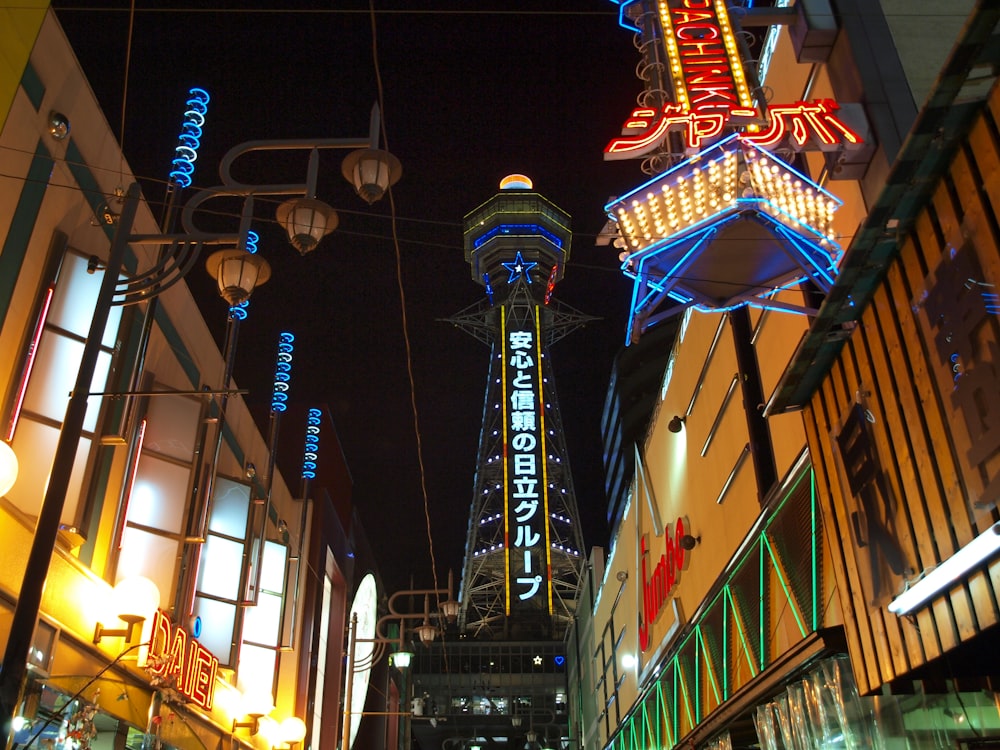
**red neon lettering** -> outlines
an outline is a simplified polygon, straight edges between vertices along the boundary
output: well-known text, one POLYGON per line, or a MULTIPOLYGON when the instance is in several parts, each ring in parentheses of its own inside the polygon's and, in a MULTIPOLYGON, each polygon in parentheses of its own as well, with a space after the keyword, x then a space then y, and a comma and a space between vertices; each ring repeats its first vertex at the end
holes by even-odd
POLYGON ((673 535, 667 530, 665 534, 664 552, 660 556, 651 574, 647 567, 647 535, 641 538, 641 561, 642 613, 639 624, 639 636, 640 648, 644 653, 651 646, 650 625, 658 619, 678 582, 682 571, 685 567, 685 551, 681 543, 686 528, 682 518, 675 522, 673 535))
POLYGON ((864 139, 833 114, 838 107, 835 101, 826 99, 772 107, 769 108, 770 125, 767 130, 756 134, 747 134, 741 137, 746 142, 765 147, 772 147, 789 137, 793 145, 800 148, 804 146, 809 139, 811 134, 816 136, 821 148, 834 148, 839 145, 841 138, 850 146, 861 144, 864 139), (835 135, 834 130, 840 134, 840 138, 835 135))
POLYGON ((712 64, 725 63, 727 60, 724 49, 720 43, 716 41, 685 41, 679 44, 680 53, 682 60, 687 58, 706 57, 710 55, 722 55, 712 60, 712 64))
POLYGON ((675 37, 679 40, 705 40, 720 39, 721 32, 717 25, 694 23, 687 23, 679 26, 675 29, 675 37))
POLYGON ((675 26, 688 23, 707 20, 715 20, 715 15, 710 11, 689 11, 681 9, 673 9, 672 12, 675 26))
POLYGON ((701 0, 701 2, 697 3, 692 0, 684 0, 684 7, 690 9, 702 9, 711 8, 711 0, 701 0))
POLYGON ((723 105, 728 110, 730 104, 737 104, 737 98, 731 86, 721 85, 710 86, 708 85, 703 85, 696 88, 689 87, 689 96, 693 110, 705 106, 705 103, 709 103, 716 107, 723 105))
POLYGON ((175 678, 175 688, 182 694, 204 709, 211 710, 214 700, 214 691, 219 662, 217 658, 196 640, 190 639, 183 628, 173 626, 168 617, 161 609, 154 615, 147 668, 151 674, 167 679, 175 678))
POLYGON ((214 693, 214 685, 218 667, 218 659, 198 642, 192 640, 187 667, 187 677, 185 686, 182 692, 198 705, 207 710, 212 708, 214 693))

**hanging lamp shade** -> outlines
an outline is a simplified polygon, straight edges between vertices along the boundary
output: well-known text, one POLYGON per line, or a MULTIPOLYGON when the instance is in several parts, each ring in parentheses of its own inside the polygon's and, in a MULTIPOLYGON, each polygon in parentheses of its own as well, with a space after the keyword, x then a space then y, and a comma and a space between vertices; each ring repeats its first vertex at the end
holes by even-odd
POLYGON ((206 264, 208 272, 216 281, 220 295, 232 306, 238 305, 248 299, 256 287, 266 282, 270 276, 270 266, 261 256, 236 248, 231 248, 217 251, 208 258, 206 264))
POLYGON ((277 220, 286 232, 292 245, 303 255, 313 251, 320 241, 338 226, 339 219, 335 211, 329 205, 315 198, 294 198, 284 202, 278 206, 276 214, 277 220))
POLYGON ((388 152, 380 149, 360 149, 348 154, 342 165, 342 174, 354 187, 360 197, 370 204, 382 198, 386 190, 400 179, 402 172, 402 166, 398 159, 388 152))

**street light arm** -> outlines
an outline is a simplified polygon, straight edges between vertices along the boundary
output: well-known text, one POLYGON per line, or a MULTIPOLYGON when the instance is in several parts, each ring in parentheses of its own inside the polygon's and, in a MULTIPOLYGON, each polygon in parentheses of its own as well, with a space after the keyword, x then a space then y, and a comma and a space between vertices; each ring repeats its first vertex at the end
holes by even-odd
POLYGON ((400 613, 396 608, 396 603, 399 598, 405 596, 426 595, 435 597, 440 607, 442 596, 448 597, 446 601, 451 601, 453 598, 453 574, 449 569, 448 578, 448 583, 446 588, 429 589, 417 589, 398 592, 390 596, 387 606, 391 615, 400 616, 406 616, 407 613, 400 613))
POLYGON ((247 195, 251 192, 260 194, 263 187, 269 195, 288 194, 303 194, 307 192, 315 193, 315 175, 311 184, 294 184, 259 186, 244 184, 232 177, 231 168, 236 159, 253 152, 289 150, 307 150, 313 152, 310 156, 310 161, 318 151, 339 149, 352 150, 376 147, 370 138, 310 139, 270 140, 247 141, 231 148, 220 161, 219 174, 223 182, 222 188, 235 192, 229 194, 247 195))

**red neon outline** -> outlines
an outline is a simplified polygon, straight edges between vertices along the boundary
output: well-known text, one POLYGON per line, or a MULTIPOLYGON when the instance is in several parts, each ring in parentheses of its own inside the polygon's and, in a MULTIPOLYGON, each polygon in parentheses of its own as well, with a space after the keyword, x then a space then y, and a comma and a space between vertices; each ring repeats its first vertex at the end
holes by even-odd
POLYGON ((130 475, 126 493, 122 516, 122 521, 117 534, 117 546, 118 550, 122 550, 124 535, 124 531, 127 525, 127 518, 137 473, 138 466, 143 446, 145 430, 147 425, 147 420, 143 419, 140 424, 138 431, 132 469, 130 475))
POLYGON ((9 443, 13 438, 26 394, 27 387, 36 357, 41 336, 44 331, 44 327, 54 294, 55 284, 50 284, 46 292, 44 301, 28 349, 28 354, 23 371, 21 381, 19 385, 5 439, 9 443))

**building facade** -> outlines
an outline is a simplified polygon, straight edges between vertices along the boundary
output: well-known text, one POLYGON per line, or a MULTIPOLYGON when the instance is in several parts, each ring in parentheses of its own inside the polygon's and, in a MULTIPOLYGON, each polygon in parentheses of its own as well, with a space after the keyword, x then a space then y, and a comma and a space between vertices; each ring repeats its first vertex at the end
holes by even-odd
MULTIPOLYGON (((54 14, 42 6, 2 31, 17 38, 25 58, 4 73, 3 129, 0 135, 0 334, 4 469, 14 480, 0 500, 0 637, 16 667, 16 640, 28 645, 25 686, 15 683, 5 726, 15 714, 13 741, 65 748, 169 746, 194 750, 236 742, 268 749, 287 740, 332 748, 340 734, 343 634, 355 568, 349 478, 328 413, 314 408, 283 427, 296 433, 299 473, 287 480, 273 468, 276 430, 265 440, 228 375, 227 364, 186 286, 179 282, 155 298, 129 297, 161 251, 152 239, 129 244, 106 327, 91 330, 109 255, 120 225, 149 239, 162 232, 147 203, 132 199, 126 188, 133 178, 54 14), (70 461, 54 552, 39 574, 28 559, 39 532, 61 433, 77 443, 70 461), (67 403, 89 342, 100 341, 81 428, 75 434, 66 427, 67 403), (41 598, 26 627, 14 613, 32 588, 41 598)), ((196 133, 210 110, 207 92, 196 90, 177 118, 181 136, 173 166, 193 168, 196 133)), ((285 409, 294 357, 294 333, 273 342, 276 358, 272 424, 285 409)), ((242 312, 219 300, 219 314, 237 325, 242 312)), ((183 169, 170 177, 177 193, 185 186, 183 169)))
POLYGON ((996 697, 996 508, 992 498, 994 372, 996 232, 993 218, 997 10, 990 2, 949 5, 806 1, 790 7, 755 8, 683 0, 669 3, 620 3, 622 25, 636 35, 644 90, 620 135, 608 144, 608 157, 640 156, 647 180, 607 208, 616 225, 623 272, 635 283, 627 341, 634 347, 659 328, 668 357, 645 435, 632 445, 621 436, 630 370, 622 357, 605 418, 609 468, 634 465, 628 492, 610 500, 614 529, 607 552, 594 551, 573 637, 572 734, 581 747, 948 747, 995 742, 1000 730, 996 697))

